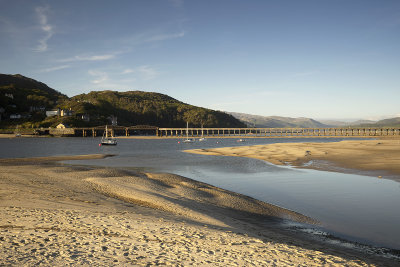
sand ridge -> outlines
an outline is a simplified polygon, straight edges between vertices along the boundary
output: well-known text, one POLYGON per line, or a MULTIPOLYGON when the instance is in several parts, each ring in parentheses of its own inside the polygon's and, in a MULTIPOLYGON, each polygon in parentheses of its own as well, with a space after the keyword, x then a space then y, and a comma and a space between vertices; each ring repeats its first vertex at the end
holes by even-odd
POLYGON ((224 227, 227 225, 216 219, 215 214, 232 217, 236 216, 239 218, 259 216, 265 216, 265 219, 278 219, 282 218, 307 223, 317 223, 315 220, 295 212, 282 208, 239 194, 176 175, 161 173, 147 173, 140 175, 130 175, 118 177, 104 178, 88 178, 87 181, 93 185, 95 189, 103 194, 108 195, 129 202, 169 212, 180 215, 201 223, 206 223, 224 227))
MULTIPOLYGON (((45 266, 66 265, 112 265, 135 266, 153 265, 196 266, 333 266, 394 266, 398 261, 327 244, 307 238, 302 235, 276 228, 271 217, 280 216, 286 212, 250 198, 182 177, 166 174, 140 173, 122 169, 59 165, 55 163, 33 162, 24 164, 0 164, 0 265, 41 265, 45 266)), ((307 219, 299 214, 288 212, 292 216, 307 219)))

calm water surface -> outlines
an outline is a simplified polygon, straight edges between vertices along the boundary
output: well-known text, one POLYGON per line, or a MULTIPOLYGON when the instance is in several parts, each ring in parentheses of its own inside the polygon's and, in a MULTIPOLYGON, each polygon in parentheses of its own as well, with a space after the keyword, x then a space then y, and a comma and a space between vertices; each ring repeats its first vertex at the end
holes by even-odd
POLYGON ((201 181, 226 189, 247 195, 304 214, 321 221, 323 229, 338 236, 364 243, 400 249, 400 183, 389 180, 365 176, 279 167, 259 160, 234 157, 207 156, 184 153, 184 149, 219 147, 264 144, 280 142, 326 142, 337 141, 342 139, 249 139, 242 143, 237 143, 235 139, 209 139, 204 142, 188 143, 178 143, 179 139, 157 139, 153 140, 121 139, 116 147, 105 146, 99 147, 99 138, 15 138, 13 139, 0 139, 0 157, 23 157, 104 153, 114 154, 117 156, 100 160, 80 161, 70 161, 66 163, 84 164, 115 167, 137 167, 144 168, 159 172, 170 172, 201 181))

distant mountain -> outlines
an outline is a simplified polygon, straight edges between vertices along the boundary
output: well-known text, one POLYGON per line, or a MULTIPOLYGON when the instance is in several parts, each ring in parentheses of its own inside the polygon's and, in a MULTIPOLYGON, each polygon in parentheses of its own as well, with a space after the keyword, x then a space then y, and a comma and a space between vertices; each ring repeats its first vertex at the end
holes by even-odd
POLYGON ((348 126, 349 124, 349 122, 347 122, 336 120, 320 120, 318 121, 326 125, 333 127, 337 127, 348 126))
POLYGON ((372 123, 364 123, 360 124, 360 126, 365 127, 400 127, 400 117, 396 117, 396 118, 385 119, 372 123))
POLYGON ((232 127, 245 127, 245 124, 227 113, 189 105, 163 94, 138 91, 123 92, 109 91, 101 91, 78 95, 70 98, 40 82, 20 75, 12 75, 0 74, 0 128, 13 127, 19 125, 26 128, 37 127, 53 127, 62 122, 72 127, 93 126, 109 124, 111 118, 117 118, 118 125, 150 125, 162 127, 186 127, 186 121, 193 127, 232 127), (60 112, 57 116, 47 117, 45 112, 53 109, 59 109, 67 116, 62 116, 60 112))
POLYGON ((322 123, 333 127, 339 127, 354 126, 358 126, 363 124, 374 123, 377 121, 367 120, 347 121, 328 120, 320 120, 318 121, 322 123))
POLYGON ((356 120, 358 121, 354 121, 350 123, 349 122, 347 126, 351 126, 355 127, 359 126, 357 127, 368 124, 373 124, 377 122, 378 121, 368 120, 356 120))
POLYGON ((246 123, 248 127, 267 128, 317 128, 330 127, 327 125, 312 119, 300 117, 301 118, 295 118, 275 116, 265 116, 253 115, 242 113, 238 113, 230 112, 229 114, 233 115, 236 118, 246 123))
POLYGON ((332 126, 339 127, 400 127, 400 117, 395 117, 397 118, 392 118, 380 120, 381 121, 364 120, 360 120, 348 122, 339 121, 325 120, 321 120, 321 122, 332 126))

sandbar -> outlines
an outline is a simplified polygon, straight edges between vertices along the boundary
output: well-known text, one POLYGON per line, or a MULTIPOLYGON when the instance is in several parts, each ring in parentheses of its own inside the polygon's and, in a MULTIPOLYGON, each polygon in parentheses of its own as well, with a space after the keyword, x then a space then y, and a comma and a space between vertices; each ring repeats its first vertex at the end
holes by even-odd
POLYGON ((288 165, 303 168, 350 173, 357 173, 400 181, 400 140, 396 139, 387 139, 383 140, 349 140, 337 142, 314 142, 292 143, 278 143, 262 145, 246 146, 206 149, 185 150, 187 152, 208 155, 216 155, 246 157, 263 160, 278 165, 288 165))
POLYGON ((142 266, 160 265, 177 266, 313 266, 391 266, 400 264, 399 260, 327 243, 312 238, 305 234, 287 230, 278 225, 284 218, 307 223, 317 223, 312 219, 297 213, 252 198, 173 174, 139 172, 134 170, 60 164, 52 158, 24 160, 22 164, 11 160, 0 162, 0 266, 27 266, 103 265, 142 266))

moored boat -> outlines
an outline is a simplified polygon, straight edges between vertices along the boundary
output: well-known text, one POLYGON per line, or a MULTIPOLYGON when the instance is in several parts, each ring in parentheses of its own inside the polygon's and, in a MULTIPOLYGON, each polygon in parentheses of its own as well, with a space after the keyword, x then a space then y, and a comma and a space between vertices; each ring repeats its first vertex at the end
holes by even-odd
POLYGON ((112 130, 110 130, 110 134, 107 126, 107 125, 106 125, 104 133, 100 144, 103 145, 117 145, 117 141, 116 138, 115 138, 112 130))
POLYGON ((188 123, 187 121, 186 134, 186 139, 185 139, 181 142, 186 143, 193 143, 194 141, 194 139, 189 138, 189 134, 188 123))

